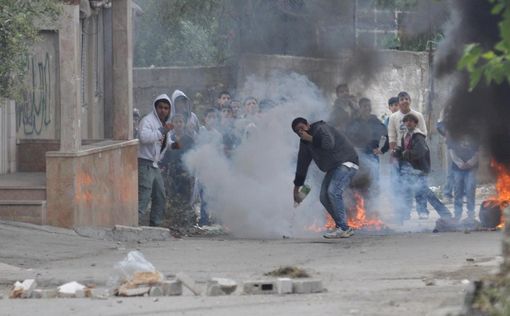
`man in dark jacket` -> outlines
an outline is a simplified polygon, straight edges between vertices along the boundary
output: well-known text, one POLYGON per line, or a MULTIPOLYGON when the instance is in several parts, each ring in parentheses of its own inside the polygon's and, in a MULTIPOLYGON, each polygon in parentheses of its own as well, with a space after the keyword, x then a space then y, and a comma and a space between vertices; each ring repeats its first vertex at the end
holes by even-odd
POLYGON ((334 220, 336 225, 336 229, 323 235, 326 238, 345 238, 349 237, 353 234, 353 230, 347 225, 346 214, 342 193, 350 183, 352 178, 358 169, 358 157, 355 150, 346 137, 331 126, 322 121, 316 122, 310 125, 305 118, 298 117, 292 121, 292 129, 301 139, 299 147, 298 159, 294 184, 294 201, 299 204, 301 200, 299 189, 304 183, 310 163, 313 160, 321 171, 326 172, 321 188, 320 197, 320 201, 334 220))
POLYGON ((436 197, 427 184, 427 175, 430 171, 430 151, 425 141, 426 136, 417 126, 419 119, 413 114, 408 114, 404 116, 403 121, 406 127, 407 131, 402 137, 400 147, 397 147, 394 154, 399 160, 400 171, 404 193, 405 202, 399 213, 401 221, 410 217, 409 213, 412 205, 412 190, 416 191, 416 196, 417 202, 420 200, 425 201, 425 203, 417 203, 418 210, 419 215, 427 211, 419 208, 426 207, 427 200, 442 218, 448 220, 452 217, 450 212, 440 200, 436 197))
POLYGON ((360 172, 357 177, 362 175, 370 181, 361 189, 364 199, 369 202, 373 202, 373 198, 377 196, 379 191, 379 155, 385 152, 389 149, 389 144, 387 144, 387 128, 375 115, 371 114, 371 101, 367 98, 361 98, 359 102, 359 116, 353 120, 346 128, 346 135, 357 151, 360 159, 360 172))

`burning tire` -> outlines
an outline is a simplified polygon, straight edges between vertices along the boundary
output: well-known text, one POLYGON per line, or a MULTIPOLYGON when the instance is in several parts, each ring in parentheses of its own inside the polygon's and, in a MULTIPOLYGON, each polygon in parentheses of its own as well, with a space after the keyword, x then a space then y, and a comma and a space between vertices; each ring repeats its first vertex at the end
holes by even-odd
POLYGON ((480 217, 481 226, 485 228, 494 229, 502 224, 502 217, 504 208, 508 206, 509 202, 507 201, 500 202, 496 200, 484 200, 480 206, 479 219, 480 217))

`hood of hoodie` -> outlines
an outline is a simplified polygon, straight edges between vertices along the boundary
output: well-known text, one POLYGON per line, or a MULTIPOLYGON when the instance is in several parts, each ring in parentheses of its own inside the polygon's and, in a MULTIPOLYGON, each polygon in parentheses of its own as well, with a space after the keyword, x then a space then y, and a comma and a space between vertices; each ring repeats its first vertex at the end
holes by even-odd
POLYGON ((170 114, 166 117, 165 122, 168 122, 173 116, 175 112, 174 105, 173 107, 173 103, 170 99, 167 94, 162 94, 155 98, 154 103, 153 102, 154 107, 153 111, 156 116, 157 117, 158 117, 156 109, 156 102, 160 100, 165 100, 169 102, 170 106, 170 114))
MULTIPOLYGON (((183 97, 187 99, 188 100, 187 105, 185 116, 188 121, 191 116, 191 111, 192 113, 191 105, 191 101, 187 96, 185 93, 180 90, 175 90, 172 94, 171 98, 172 102, 172 104, 175 104, 176 99, 179 97, 183 97)), ((175 115, 175 110, 173 106, 173 112, 175 115)))
POLYGON ((416 134, 420 134, 424 136, 425 138, 426 136, 426 134, 417 127, 413 130, 412 135, 416 134))

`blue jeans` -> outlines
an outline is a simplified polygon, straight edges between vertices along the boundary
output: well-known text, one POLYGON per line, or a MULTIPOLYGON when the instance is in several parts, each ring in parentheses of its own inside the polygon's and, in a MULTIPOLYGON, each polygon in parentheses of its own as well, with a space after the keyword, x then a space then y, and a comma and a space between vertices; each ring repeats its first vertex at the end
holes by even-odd
POLYGON ((454 183, 454 171, 452 167, 453 162, 450 155, 448 153, 447 172, 446 182, 443 189, 443 195, 446 197, 452 198, 453 197, 454 183))
POLYGON ((426 196, 422 194, 418 194, 418 184, 416 178, 418 176, 419 172, 406 163, 401 166, 399 170, 400 180, 400 184, 403 188, 403 195, 404 203, 398 207, 398 211, 399 215, 402 220, 410 219, 410 215, 412 207, 413 193, 416 201, 416 209, 418 214, 429 214, 427 207, 427 200, 426 196))
POLYGON ((342 165, 328 171, 325 176, 321 186, 320 199, 321 202, 335 222, 337 228, 341 228, 342 230, 346 230, 350 227, 347 225, 346 212, 343 197, 343 193, 345 189, 350 183, 357 170, 342 165))
MULTIPOLYGON (((409 212, 411 208, 413 191, 417 201, 416 209, 419 214, 428 213, 427 208, 427 202, 431 204, 441 218, 451 218, 451 214, 447 207, 439 200, 429 187, 426 175, 420 174, 413 170, 407 169, 402 173, 404 189, 404 196, 406 207, 406 211, 409 212)), ((410 214, 400 214, 402 215, 407 215, 407 219, 410 214)))
POLYGON ((142 218, 150 201, 152 201, 150 215, 150 226, 160 226, 163 220, 165 211, 166 197, 163 178, 160 169, 154 167, 150 161, 138 159, 138 208, 139 218, 142 218))
POLYGON ((453 170, 454 180, 454 201, 455 217, 459 219, 462 217, 463 207, 462 203, 463 201, 463 197, 466 196, 467 204, 467 214, 469 218, 474 218, 475 206, 475 202, 476 182, 477 184, 476 175, 476 169, 472 169, 468 170, 453 170))

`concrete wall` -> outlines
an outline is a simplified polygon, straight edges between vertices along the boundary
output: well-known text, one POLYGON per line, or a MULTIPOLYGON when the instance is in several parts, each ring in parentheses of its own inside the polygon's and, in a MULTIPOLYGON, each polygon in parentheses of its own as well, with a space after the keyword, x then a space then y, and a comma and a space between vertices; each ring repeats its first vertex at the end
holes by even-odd
POLYGON ((144 115, 152 110, 152 104, 154 100, 159 94, 166 93, 170 96, 175 89, 179 89, 185 92, 196 104, 201 105, 207 104, 212 105, 218 93, 222 90, 234 91, 235 87, 235 74, 232 68, 219 66, 220 67, 169 67, 147 68, 134 68, 133 79, 134 107, 138 108, 144 115))
POLYGON ((47 187, 52 189, 47 191, 48 208, 47 213, 47 221, 49 225, 64 227, 84 226, 88 225, 110 227, 116 224, 125 225, 138 225, 138 195, 137 158, 138 140, 129 141, 106 141, 85 146, 78 152, 50 152, 46 153, 47 167, 47 187))
POLYGON ((16 151, 15 106, 14 101, 0 98, 0 174, 16 172, 16 165, 15 161, 16 157, 16 151))
POLYGON ((58 33, 55 31, 40 31, 41 40, 35 42, 30 55, 27 58, 27 65, 25 81, 26 88, 22 96, 22 100, 16 104, 16 112, 17 122, 16 126, 18 139, 57 139, 59 134, 59 123, 58 84, 59 80, 58 65, 59 61, 58 52, 58 33))
MULTIPOLYGON (((423 53, 408 52, 389 50, 381 50, 379 54, 379 60, 383 66, 378 70, 378 74, 369 83, 356 80, 349 82, 351 93, 359 97, 365 96, 372 99, 373 111, 377 116, 381 116, 387 112, 387 99, 400 91, 405 90, 409 92, 413 98, 413 107, 419 110, 424 109, 428 90, 428 72, 427 55, 423 53)), ((268 77, 273 71, 294 72, 305 75, 321 89, 333 102, 336 85, 347 80, 344 75, 348 56, 344 56, 340 59, 323 59, 276 55, 263 55, 247 54, 242 57, 239 66, 237 85, 242 86, 248 75, 256 75, 263 78, 268 77)))

